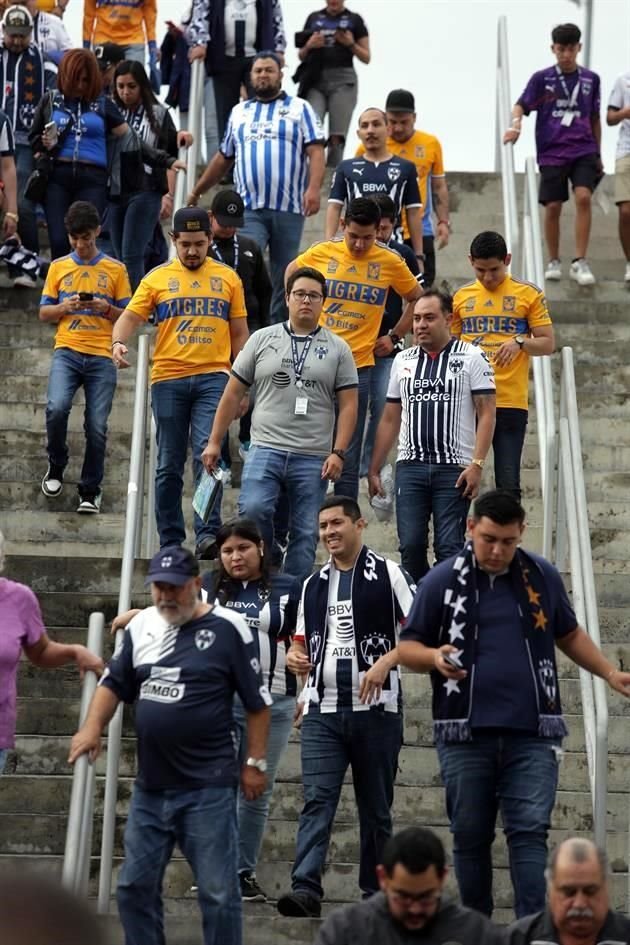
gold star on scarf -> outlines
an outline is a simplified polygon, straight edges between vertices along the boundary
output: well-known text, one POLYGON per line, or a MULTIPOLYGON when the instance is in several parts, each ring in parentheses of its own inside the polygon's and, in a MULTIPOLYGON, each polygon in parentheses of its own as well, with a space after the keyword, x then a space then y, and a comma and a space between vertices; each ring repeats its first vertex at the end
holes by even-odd
POLYGON ((548 621, 543 611, 539 610, 534 616, 534 627, 537 629, 545 630, 548 621))
POLYGON ((540 593, 534 591, 530 584, 527 587, 527 591, 530 603, 539 606, 540 602, 540 593))

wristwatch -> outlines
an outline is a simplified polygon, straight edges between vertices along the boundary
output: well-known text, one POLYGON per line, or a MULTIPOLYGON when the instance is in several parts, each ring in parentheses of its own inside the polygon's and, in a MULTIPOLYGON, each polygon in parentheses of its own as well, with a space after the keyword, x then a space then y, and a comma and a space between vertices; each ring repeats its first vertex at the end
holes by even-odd
POLYGON ((394 346, 396 346, 400 341, 400 336, 393 331, 391 328, 388 332, 388 336, 389 336, 394 346))
POLYGON ((471 461, 471 465, 475 465, 479 467, 481 469, 483 469, 485 465, 485 460, 483 459, 477 458, 473 458, 471 461))
POLYGON ((526 340, 526 336, 524 335, 519 335, 521 334, 514 336, 514 340, 522 351, 524 344, 526 340))
POLYGON ((253 757, 248 757, 245 764, 249 767, 254 767, 263 774, 267 772, 267 762, 265 758, 257 759, 253 757))

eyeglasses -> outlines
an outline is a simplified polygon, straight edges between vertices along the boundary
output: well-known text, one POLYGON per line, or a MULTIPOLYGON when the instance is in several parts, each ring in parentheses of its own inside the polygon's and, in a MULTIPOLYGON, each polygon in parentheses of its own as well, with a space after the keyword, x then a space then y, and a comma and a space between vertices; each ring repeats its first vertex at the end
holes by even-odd
POLYGON ((392 897, 402 905, 409 906, 413 904, 419 904, 425 906, 430 906, 440 902, 441 898, 441 892, 437 891, 415 894, 395 889, 390 889, 389 892, 392 897))
POLYGON ((323 295, 321 293, 313 292, 309 292, 302 290, 294 290, 290 293, 296 300, 301 301, 307 300, 310 302, 315 302, 323 300, 323 295))

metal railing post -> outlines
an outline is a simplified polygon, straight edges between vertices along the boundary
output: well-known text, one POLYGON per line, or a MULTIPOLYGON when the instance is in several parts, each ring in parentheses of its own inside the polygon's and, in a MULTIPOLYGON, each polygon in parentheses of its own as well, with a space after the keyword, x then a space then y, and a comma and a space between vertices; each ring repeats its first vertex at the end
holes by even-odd
MULTIPOLYGON (((82 755, 75 763, 73 775, 69 813, 62 871, 62 882, 65 888, 75 893, 83 893, 87 888, 91 849, 91 826, 93 810, 94 776, 94 766, 90 764, 87 755, 82 755)), ((103 613, 91 613, 89 620, 87 643, 87 648, 98 657, 103 653, 104 617, 103 613)), ((82 684, 79 720, 79 727, 84 723, 97 683, 97 678, 94 672, 87 672, 82 684)))
MULTIPOLYGON (((118 606, 119 613, 129 609, 131 601, 131 592, 135 559, 136 529, 136 509, 138 501, 138 484, 141 479, 141 466, 144 462, 144 420, 146 405, 149 352, 149 337, 145 334, 138 337, 136 380, 133 414, 133 425, 125 523, 125 531, 118 606)), ((98 911, 103 914, 108 911, 111 892, 114 834, 116 810, 118 773, 122 730, 122 706, 119 706, 108 727, 108 742, 105 789, 98 898, 98 911)), ((116 648, 122 645, 124 630, 119 630, 116 636, 116 648)))

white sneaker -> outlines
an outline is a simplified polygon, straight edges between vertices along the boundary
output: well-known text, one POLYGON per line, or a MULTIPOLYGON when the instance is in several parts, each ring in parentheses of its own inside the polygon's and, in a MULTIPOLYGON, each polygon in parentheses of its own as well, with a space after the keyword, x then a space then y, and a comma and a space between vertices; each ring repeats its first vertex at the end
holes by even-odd
POLYGON ((98 494, 91 496, 85 496, 81 497, 77 508, 77 512, 83 514, 99 514, 102 497, 102 492, 99 490, 98 494))
POLYGON ((626 263, 626 265, 624 279, 625 283, 630 283, 630 261, 626 263))
POLYGON ((545 279, 549 281, 558 281, 562 279, 562 274, 561 261, 558 259, 551 259, 548 264, 545 273, 545 279))
POLYGON ((223 474, 222 482, 224 489, 232 487, 232 474, 231 469, 226 467, 222 470, 223 474))
POLYGON ((580 258, 571 263, 569 274, 569 276, 581 286, 589 286, 595 284, 596 280, 585 258, 580 258))
POLYGON ((23 275, 16 277, 13 282, 13 287, 37 288, 37 280, 27 274, 23 274, 23 275))

